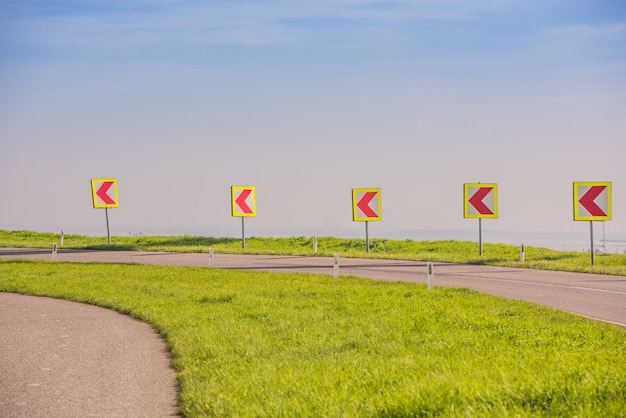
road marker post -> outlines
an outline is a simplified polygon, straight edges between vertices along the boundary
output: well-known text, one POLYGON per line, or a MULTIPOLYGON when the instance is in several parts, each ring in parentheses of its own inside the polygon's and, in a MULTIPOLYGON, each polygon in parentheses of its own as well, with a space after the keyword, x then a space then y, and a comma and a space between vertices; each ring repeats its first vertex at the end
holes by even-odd
POLYGON ((521 244, 520 249, 520 261, 523 262, 525 261, 525 248, 524 244, 521 244))
POLYGON ((336 253, 334 255, 334 262, 333 275, 334 279, 337 279, 339 274, 339 255, 340 254, 336 253))
POLYGON ((54 261, 56 260, 57 248, 57 244, 55 243, 53 243, 52 252, 52 258, 51 256, 52 261, 54 261))
POLYGON ((214 250, 213 248, 209 248, 209 256, 208 267, 211 268, 212 268, 213 264, 213 260, 214 250))
POLYGON ((317 236, 314 236, 313 239, 313 250, 316 255, 318 251, 318 249, 317 244, 318 246, 318 240, 317 236))
POLYGON ((427 274, 428 280, 427 278, 428 284, 428 289, 433 291, 434 287, 434 269, 433 262, 427 262, 427 274))
POLYGON ((64 244, 64 232, 65 231, 61 230, 60 239, 60 246, 63 246, 64 244))

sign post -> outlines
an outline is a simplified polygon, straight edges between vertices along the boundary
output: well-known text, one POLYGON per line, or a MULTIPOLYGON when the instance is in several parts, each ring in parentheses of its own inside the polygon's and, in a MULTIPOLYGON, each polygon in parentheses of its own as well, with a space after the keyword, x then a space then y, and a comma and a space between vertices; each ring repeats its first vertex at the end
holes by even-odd
POLYGON ((111 245, 111 238, 109 226, 108 209, 109 208, 105 208, 105 212, 106 224, 107 230, 108 244, 111 245))
POLYGON ((482 232, 482 218, 480 218, 478 219, 479 225, 479 255, 482 256, 483 254, 482 232))
POLYGON ((591 264, 595 266, 595 254, 593 232, 593 221, 604 221, 612 219, 612 182, 573 182, 574 218, 575 221, 589 221, 590 225, 590 242, 591 264))
POLYGON ((365 225, 366 241, 366 251, 368 254, 370 250, 369 235, 368 227, 369 223, 368 221, 365 221, 365 225))
POLYGON ((231 186, 231 215, 234 217, 241 217, 242 235, 242 249, 245 249, 245 225, 244 221, 245 217, 256 217, 256 196, 255 187, 251 186, 231 186))
POLYGON ((483 256, 482 231, 482 218, 498 218, 498 186, 494 183, 485 184, 479 183, 466 183, 464 186, 464 218, 477 218, 479 222, 479 255, 483 256))
POLYGON ((109 226, 108 208, 112 208, 119 207, 118 191, 117 180, 114 178, 96 178, 91 179, 92 199, 94 209, 95 208, 104 208, 105 210, 106 225, 107 229, 108 244, 111 245, 111 238, 109 226))
POLYGON ((369 254, 370 249, 368 225, 369 221, 378 221, 382 220, 382 205, 381 188, 359 188, 357 189, 352 189, 353 215, 353 221, 358 222, 365 222, 366 240, 366 250, 369 254))

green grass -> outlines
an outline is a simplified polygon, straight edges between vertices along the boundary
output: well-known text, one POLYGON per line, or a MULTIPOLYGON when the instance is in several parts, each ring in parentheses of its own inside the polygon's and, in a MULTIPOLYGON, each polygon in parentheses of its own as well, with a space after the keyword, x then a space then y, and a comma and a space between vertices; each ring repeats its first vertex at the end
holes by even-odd
MULTIPOLYGON (((596 266, 591 266, 590 255, 585 253, 556 251, 544 248, 526 247, 525 263, 520 262, 520 250, 517 246, 502 244, 484 244, 484 256, 479 256, 477 242, 448 240, 427 241, 375 239, 370 241, 371 253, 366 253, 364 239, 344 239, 329 237, 319 237, 318 242, 318 256, 331 256, 337 252, 343 257, 362 257, 472 264, 484 264, 513 267, 582 272, 626 276, 626 254, 618 255, 605 254, 596 256, 596 266)), ((312 238, 301 237, 283 238, 260 238, 254 237, 246 239, 246 249, 242 251, 241 240, 234 238, 218 238, 191 236, 169 236, 113 237, 111 246, 107 245, 107 237, 93 237, 78 235, 65 235, 63 248, 147 251, 196 252, 207 252, 210 247, 217 253, 234 253, 314 256, 312 238)), ((18 247, 51 248, 53 243, 59 243, 59 234, 33 232, 0 230, 0 247, 18 247)))
POLYGON ((390 417, 478 416, 497 417, 537 416, 624 417, 626 409, 626 329, 524 302, 497 298, 466 289, 438 288, 429 292, 426 286, 343 277, 334 281, 331 276, 232 271, 202 268, 109 264, 82 264, 0 260, 0 290, 49 296, 106 306, 153 324, 169 344, 180 384, 180 411, 187 417, 218 416, 259 417, 390 417))

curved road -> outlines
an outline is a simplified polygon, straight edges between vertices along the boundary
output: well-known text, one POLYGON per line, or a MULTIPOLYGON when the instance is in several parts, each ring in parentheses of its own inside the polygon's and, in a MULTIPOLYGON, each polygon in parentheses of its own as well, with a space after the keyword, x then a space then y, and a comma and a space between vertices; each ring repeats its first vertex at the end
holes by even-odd
MULTIPOLYGON (((529 301, 626 327, 626 277, 485 266, 479 266, 436 263, 434 267, 434 281, 436 286, 465 287, 498 296, 529 301)), ((208 254, 160 253, 150 252, 69 250, 59 250, 55 257, 56 261, 133 263, 144 264, 198 266, 209 266, 209 262, 216 268, 301 272, 333 274, 333 257, 310 257, 215 254, 211 261, 208 254)), ((427 283, 426 263, 405 261, 341 258, 339 262, 339 274, 365 277, 373 279, 427 283)), ((0 249, 0 257, 33 258, 52 260, 51 250, 29 249, 0 249)))

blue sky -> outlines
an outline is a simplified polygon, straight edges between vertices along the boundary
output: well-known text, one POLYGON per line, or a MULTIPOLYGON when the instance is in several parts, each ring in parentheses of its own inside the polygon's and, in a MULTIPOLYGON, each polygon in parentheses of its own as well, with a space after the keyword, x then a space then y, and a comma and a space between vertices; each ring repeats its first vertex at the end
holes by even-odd
POLYGON ((420 239, 438 238, 437 230, 455 239, 475 238, 476 220, 463 219, 463 183, 498 182, 500 218, 484 221, 485 238, 579 234, 586 240, 589 224, 572 220, 572 181, 613 181, 613 220, 604 225, 610 239, 626 239, 626 5, 621 1, 482 1, 228 1, 3 1, 0 7, 0 227, 105 234, 103 211, 91 208, 90 178, 117 177, 120 190, 120 207, 110 212, 112 233, 193 233, 218 236, 239 236, 240 222, 230 216, 230 185, 254 185, 257 189, 258 217, 246 221, 249 235, 320 235, 363 236, 363 224, 352 222, 351 188, 381 187, 384 219, 370 226, 372 236, 420 239))

